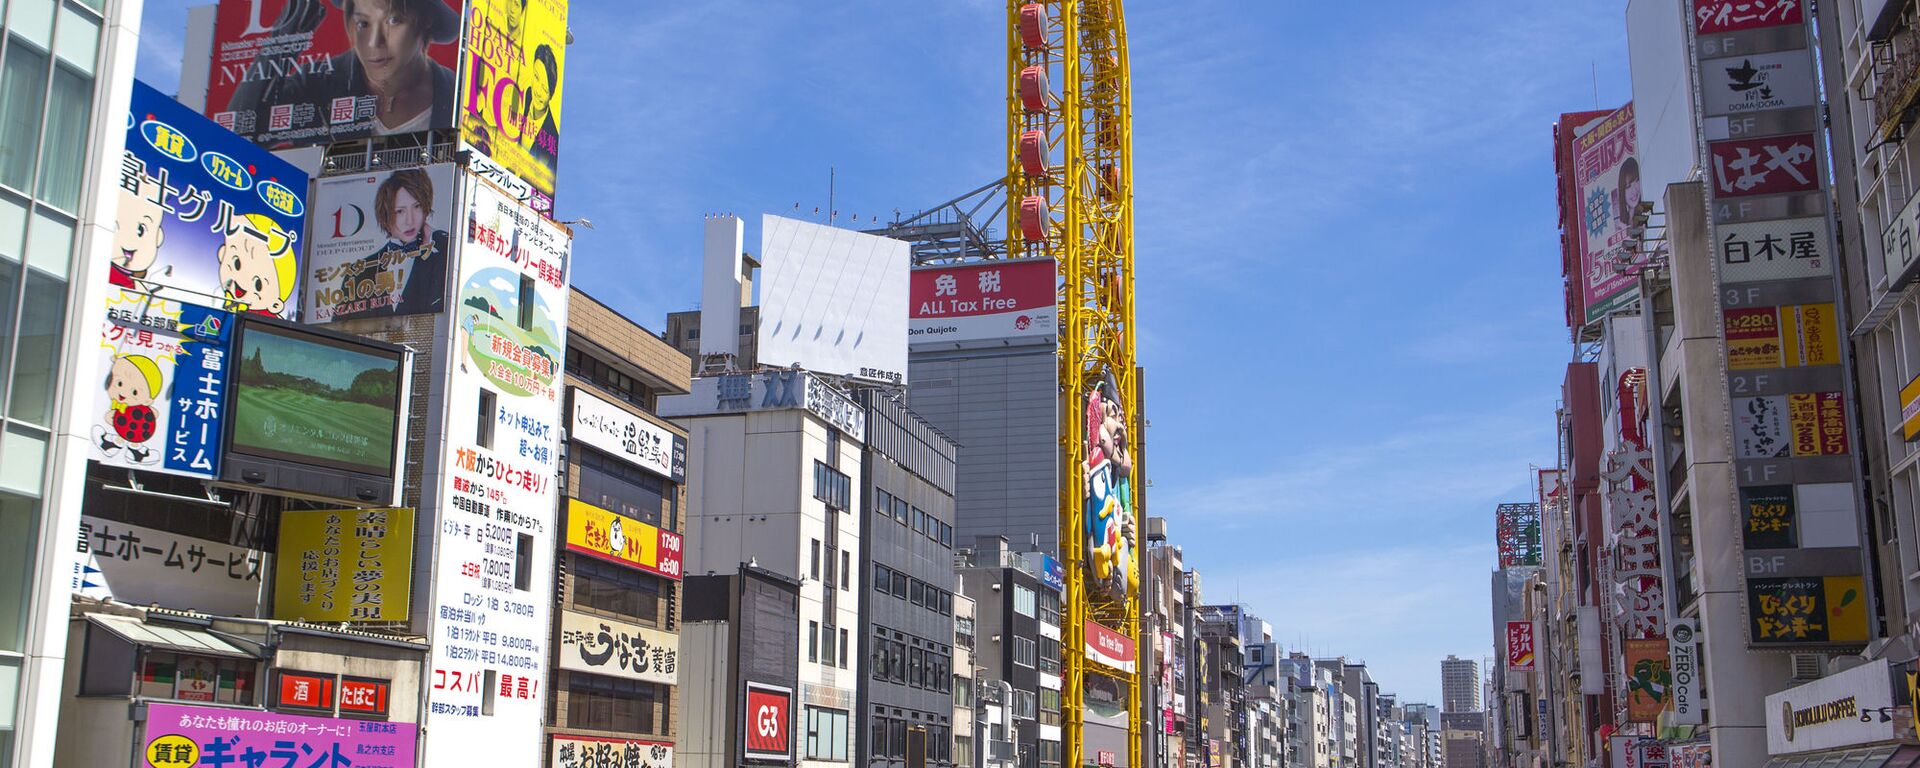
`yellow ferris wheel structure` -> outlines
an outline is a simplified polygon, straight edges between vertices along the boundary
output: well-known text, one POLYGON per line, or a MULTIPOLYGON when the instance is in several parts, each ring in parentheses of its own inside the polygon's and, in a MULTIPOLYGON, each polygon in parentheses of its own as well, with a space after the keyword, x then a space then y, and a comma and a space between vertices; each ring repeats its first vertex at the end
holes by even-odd
POLYGON ((1101 674, 1122 684, 1128 711, 1127 766, 1141 768, 1142 684, 1149 676, 1138 664, 1143 643, 1139 605, 1139 521, 1135 516, 1133 489, 1138 471, 1133 459, 1141 432, 1134 324, 1130 79, 1122 0, 1008 0, 1006 259, 1047 258, 1055 262, 1059 277, 1058 306, 1061 477, 1059 549, 1066 576, 1062 649, 1062 766, 1074 768, 1108 762, 1083 754, 1087 676, 1101 674), (1089 653, 1089 632, 1111 641, 1103 628, 1130 640, 1134 662, 1123 665, 1089 653))

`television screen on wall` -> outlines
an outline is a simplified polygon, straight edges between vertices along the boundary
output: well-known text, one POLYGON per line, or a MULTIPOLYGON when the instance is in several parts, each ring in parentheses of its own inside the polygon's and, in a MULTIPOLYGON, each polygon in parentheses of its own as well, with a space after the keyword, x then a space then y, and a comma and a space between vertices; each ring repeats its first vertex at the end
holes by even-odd
POLYGON ((221 479, 303 493, 375 502, 389 496, 397 459, 406 388, 406 350, 358 337, 307 327, 246 317, 239 328, 229 369, 232 382, 227 429, 227 453, 240 459, 221 479), (324 478, 346 472, 375 482, 353 484, 324 478))

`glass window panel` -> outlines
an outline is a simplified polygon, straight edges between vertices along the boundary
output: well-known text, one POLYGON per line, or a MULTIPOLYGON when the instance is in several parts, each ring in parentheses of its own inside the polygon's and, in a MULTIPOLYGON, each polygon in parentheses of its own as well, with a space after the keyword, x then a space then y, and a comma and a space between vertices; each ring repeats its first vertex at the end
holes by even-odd
POLYGON ((63 326, 67 288, 65 281, 51 278, 34 269, 27 271, 26 294, 22 306, 7 414, 9 418, 45 426, 50 417, 58 379, 61 334, 63 326))
POLYGON ((72 254, 73 226, 64 219, 36 209, 33 218, 33 223, 27 244, 26 259, 29 267, 48 276, 63 281, 67 278, 72 254))
POLYGON ((60 22, 56 32, 54 51, 59 59, 77 68, 79 72, 90 77, 94 72, 100 29, 99 23, 89 16, 64 5, 60 11, 60 22))
POLYGON ((85 147, 90 119, 89 110, 93 82, 90 76, 78 73, 66 67, 56 67, 49 96, 46 138, 43 142, 38 194, 43 201, 69 211, 77 210, 82 187, 85 147))
MULTIPOLYGON (((38 144, 38 134, 43 114, 48 61, 46 55, 25 45, 8 45, 4 60, 0 65, 0 183, 25 191, 29 190, 38 144)), ((41 0, 19 0, 14 6, 15 13, 23 5, 32 4, 41 0)), ((20 38, 13 36, 8 39, 17 44, 20 38)))
MULTIPOLYGON (((23 652, 27 617, 27 599, 31 592, 30 585, 37 533, 38 499, 0 491, 0 651, 23 652)), ((4 462, 9 473, 16 461, 39 466, 40 459, 18 460, 10 458, 4 462)))
POLYGON ((31 42, 43 50, 49 49, 57 0, 11 0, 8 10, 7 25, 10 32, 31 42))
POLYGON ((9 428, 0 440, 0 489, 36 498, 41 495, 45 457, 47 449, 47 439, 36 432, 16 426, 9 428))

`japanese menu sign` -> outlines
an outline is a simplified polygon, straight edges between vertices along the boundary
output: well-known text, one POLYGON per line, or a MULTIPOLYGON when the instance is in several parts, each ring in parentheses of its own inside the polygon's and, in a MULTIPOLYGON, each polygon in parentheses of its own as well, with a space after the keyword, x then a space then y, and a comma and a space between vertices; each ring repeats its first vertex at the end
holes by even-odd
POLYGON ((198 766, 292 766, 296 768, 412 768, 415 764, 415 745, 419 728, 417 724, 296 715, 247 709, 203 707, 153 702, 148 705, 139 764, 149 768, 194 768, 198 766))
POLYGON ((161 606, 226 616, 257 617, 264 600, 263 574, 274 566, 272 556, 262 551, 85 515, 81 520, 76 559, 72 566, 71 587, 77 595, 138 605, 157 604, 161 606))
MULTIPOLYGON (((1853 469, 1856 440, 1844 377, 1847 358, 1828 206, 1811 31, 1803 0, 1691 0, 1688 42, 1701 86, 1695 107, 1705 116, 1697 140, 1704 166, 1732 423, 1732 453, 1740 500, 1749 646, 1775 649, 1830 648, 1857 645, 1867 639, 1861 502, 1853 469)), ((1888 230, 1888 254, 1911 253, 1910 236, 1888 230)))
POLYGON ((679 534, 576 499, 568 499, 565 541, 567 549, 625 565, 676 580, 682 577, 682 553, 683 537, 679 534))
POLYGON ((451 348, 439 363, 446 378, 447 423, 434 518, 438 551, 431 593, 433 624, 426 726, 433 737, 425 743, 424 765, 533 765, 544 758, 542 724, 547 692, 548 635, 553 588, 561 408, 559 378, 563 365, 569 235, 537 213, 469 175, 462 180, 466 209, 459 215, 451 348))
POLYGON ((127 290, 109 291, 100 347, 101 369, 107 372, 95 410, 89 444, 90 459, 104 465, 208 478, 218 474, 229 372, 233 317, 230 313, 127 290))
POLYGON ((552 740, 550 768, 672 768, 674 747, 671 743, 643 740, 610 738, 556 734, 552 740))
POLYGON ((561 611, 559 667, 563 669, 671 685, 676 682, 678 644, 676 635, 626 622, 569 611, 561 611))
POLYGON ((414 521, 413 509, 390 509, 290 510, 281 513, 274 615, 277 619, 319 622, 406 622, 410 606, 414 521))

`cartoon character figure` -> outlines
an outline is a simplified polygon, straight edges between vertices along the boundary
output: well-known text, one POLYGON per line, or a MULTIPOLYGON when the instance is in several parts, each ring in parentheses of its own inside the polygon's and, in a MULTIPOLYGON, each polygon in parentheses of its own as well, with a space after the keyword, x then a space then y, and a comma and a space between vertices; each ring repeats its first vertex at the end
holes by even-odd
POLYGON ((103 453, 108 456, 117 455, 124 447, 129 458, 136 464, 150 464, 159 459, 159 452, 143 446, 157 433, 157 418, 152 405, 161 392, 163 379, 159 366, 150 358, 139 355, 126 354, 115 357, 105 383, 110 407, 106 414, 106 425, 95 429, 95 439, 103 453))
POLYGON ((626 540, 620 519, 616 517, 612 522, 610 526, 609 541, 609 548, 610 552, 616 554, 623 553, 625 549, 626 540))
POLYGON ((142 179, 140 194, 122 188, 117 211, 117 229, 114 239, 114 251, 111 258, 110 284, 135 290, 156 262, 165 237, 163 226, 164 208, 143 193, 155 185, 151 180, 142 179))
POLYGON ((1644 658, 1637 661, 1628 683, 1629 692, 1637 692, 1645 695, 1656 704, 1664 703, 1671 684, 1671 675, 1665 664, 1658 664, 1653 660, 1644 658))
POLYGON ((227 235, 218 253, 219 278, 228 309, 281 317, 293 292, 296 266, 289 235, 271 219, 261 214, 244 214, 227 235))
POLYGON ((1089 393, 1086 410, 1088 494, 1085 512, 1088 555, 1094 577, 1110 591, 1132 593, 1137 581, 1133 549, 1134 526, 1131 481, 1133 466, 1126 417, 1115 380, 1108 374, 1089 393))

